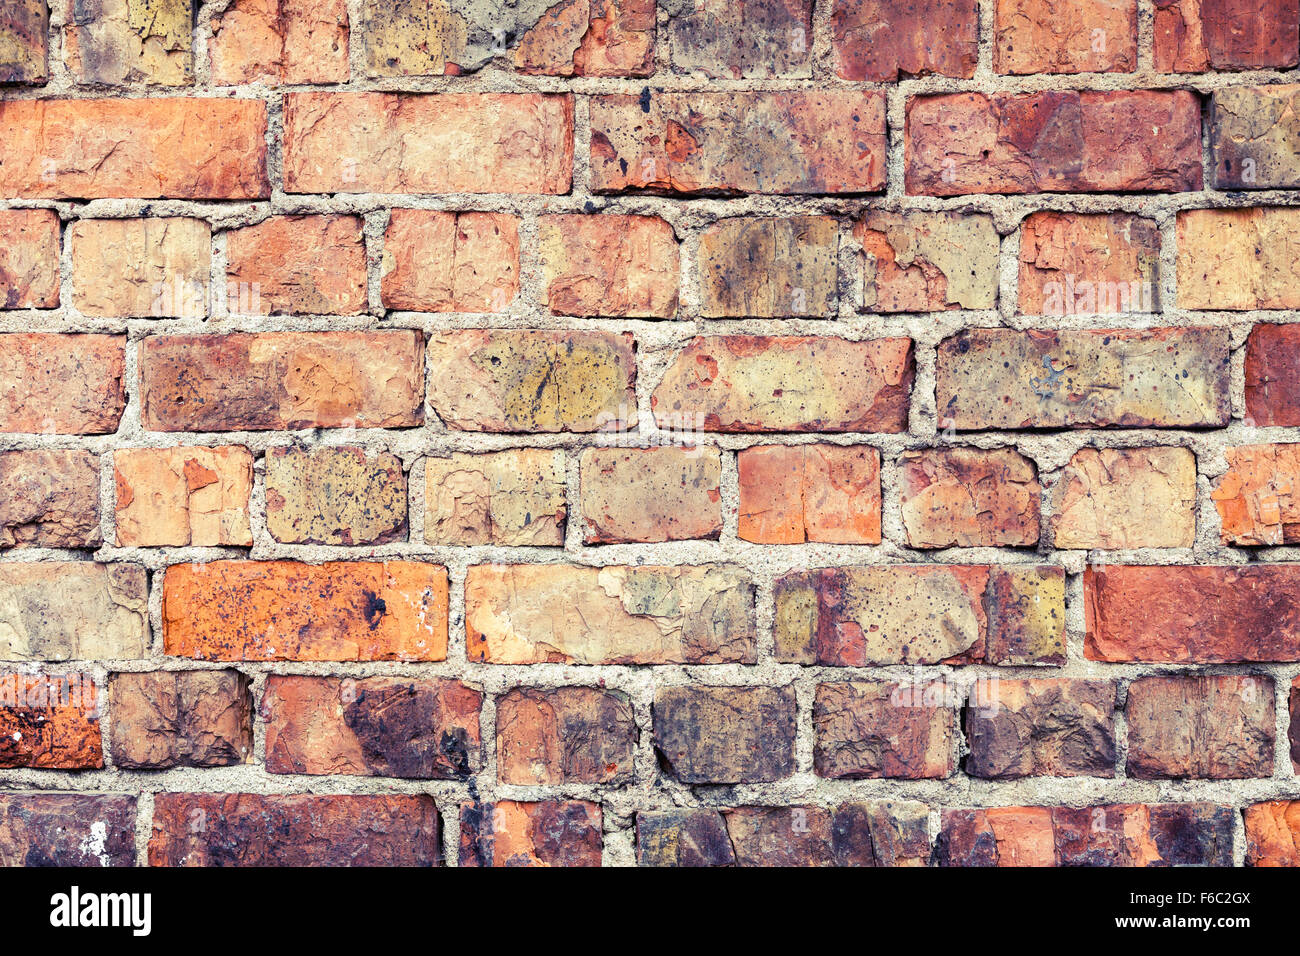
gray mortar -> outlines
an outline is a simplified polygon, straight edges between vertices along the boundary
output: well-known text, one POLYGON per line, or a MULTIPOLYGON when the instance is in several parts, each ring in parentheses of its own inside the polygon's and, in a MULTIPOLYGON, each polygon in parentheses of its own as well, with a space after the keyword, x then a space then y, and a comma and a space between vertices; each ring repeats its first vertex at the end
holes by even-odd
MULTIPOLYGON (((0 208, 55 208, 64 223, 94 217, 195 216, 213 226, 212 280, 224 284, 225 231, 284 213, 354 213, 365 217, 369 314, 357 316, 214 316, 204 319, 103 319, 80 316, 68 302, 74 279, 66 241, 61 262, 63 307, 0 313, 0 331, 96 331, 125 333, 131 343, 156 333, 403 328, 579 328, 634 332, 638 347, 637 398, 641 432, 649 444, 659 434, 650 411, 650 393, 682 346, 699 333, 832 334, 855 340, 905 334, 916 342, 917 371, 908 432, 897 435, 831 434, 709 435, 703 440, 729 452, 756 444, 866 443, 882 451, 883 544, 876 546, 823 545, 757 546, 737 539, 738 486, 734 459, 726 454, 722 476, 723 533, 717 542, 583 546, 580 533, 578 453, 601 443, 597 436, 463 433, 447 431, 431 410, 422 428, 270 432, 155 433, 140 425, 136 348, 127 347, 128 405, 117 434, 102 436, 0 435, 0 449, 81 448, 100 454, 103 546, 92 554, 95 561, 132 562, 149 568, 153 657, 145 660, 99 661, 84 665, 102 685, 108 672, 236 667, 250 676, 259 702, 269 673, 452 676, 483 690, 483 768, 473 782, 265 774, 265 724, 256 719, 254 763, 235 767, 138 772, 113 768, 109 746, 112 713, 103 718, 106 768, 96 772, 0 771, 0 788, 138 793, 137 848, 144 864, 155 793, 181 791, 280 793, 428 793, 441 808, 446 863, 457 865, 458 803, 468 799, 591 798, 604 807, 605 866, 634 863, 634 811, 679 806, 830 804, 876 798, 921 800, 931 807, 931 837, 937 832, 939 808, 993 805, 1049 805, 1204 800, 1240 808, 1258 800, 1300 798, 1287 750, 1287 691, 1300 663, 1196 666, 1195 672, 1269 674, 1276 682, 1277 744, 1272 778, 1234 781, 1140 781, 1122 777, 1127 755, 1122 710, 1118 717, 1119 776, 1108 778, 1032 778, 994 783, 957 775, 945 780, 822 780, 813 774, 812 696, 822 680, 1063 676, 1115 679, 1122 697, 1136 676, 1192 670, 1180 665, 1103 664, 1084 659, 1082 571, 1088 562, 1184 564, 1298 560, 1297 547, 1236 549, 1220 545, 1218 515, 1207 494, 1226 468, 1223 448, 1234 444, 1300 441, 1298 428, 1249 428, 1244 422, 1243 344, 1254 322, 1296 322, 1300 312, 1190 312, 1176 308, 1175 213, 1188 208, 1300 204, 1300 191, 1198 192, 1144 195, 906 196, 903 187, 904 104, 911 96, 956 91, 1191 89, 1203 94, 1230 85, 1298 81, 1300 70, 1184 75, 1155 74, 1151 60, 1152 5, 1140 0, 1137 73, 1005 77, 992 73, 992 0, 980 0, 979 62, 973 80, 927 77, 886 84, 841 81, 830 63, 830 2, 815 0, 811 79, 720 80, 673 74, 667 61, 666 11, 660 8, 655 75, 648 80, 528 77, 489 68, 471 76, 362 79, 319 89, 425 92, 574 92, 576 100, 574 188, 568 195, 289 195, 281 190, 283 93, 315 86, 211 88, 206 47, 213 17, 231 1, 203 2, 195 30, 195 86, 182 88, 77 89, 61 61, 63 18, 56 4, 50 19, 51 80, 45 87, 6 89, 3 98, 229 95, 262 99, 269 110, 268 160, 273 192, 269 202, 213 202, 173 200, 7 201, 0 208), (639 92, 645 88, 706 92, 814 88, 885 92, 889 128, 888 191, 874 197, 754 196, 726 199, 590 194, 588 94, 639 92), (1162 429, 939 435, 934 404, 935 346, 962 327, 1059 328, 1146 328, 1166 325, 1224 326, 1231 330, 1233 422, 1213 431, 1162 429), (828 565, 919 563, 1040 563, 1060 563, 1067 571, 1068 662, 1061 668, 966 666, 839 668, 778 663, 773 652, 773 582, 789 570, 828 565), (675 666, 471 665, 466 661, 463 586, 468 566, 489 563, 722 564, 746 569, 756 585, 758 661, 755 665, 675 666), (210 663, 162 656, 161 571, 169 564, 239 557, 308 561, 402 557, 447 565, 450 582, 449 658, 438 663, 210 663), (681 241, 681 305, 677 321, 564 318, 545 312, 535 222, 541 213, 581 211, 588 202, 598 211, 661 215, 681 241), (842 222, 838 313, 833 320, 703 320, 695 271, 700 230, 723 216, 833 214, 842 222), (1141 213, 1161 227, 1160 314, 1015 316, 1019 222, 1035 210, 1141 213), (1066 462, 1078 448, 1158 445, 1192 448, 1198 467, 1197 537, 1192 549, 1052 551, 1049 498, 1066 462), (999 303, 995 310, 895 315, 861 314, 860 248, 848 228, 864 209, 959 210, 992 214, 1002 241, 999 303), (386 313, 379 300, 380 261, 388 208, 506 211, 521 216, 521 294, 504 315, 386 313), (257 457, 251 510, 252 548, 123 548, 114 546, 113 448, 245 444, 257 457), (1044 488, 1041 539, 1037 549, 972 548, 919 551, 907 547, 899 509, 898 455, 937 444, 1016 448, 1037 463, 1044 488), (658 773, 652 742, 651 707, 655 688, 682 684, 794 685, 799 703, 796 774, 781 782, 735 786, 686 786, 658 773), (409 542, 351 548, 278 544, 266 530, 262 457, 269 446, 352 444, 397 454, 409 474, 409 542), (569 527, 563 548, 441 547, 424 544, 423 456, 516 447, 566 449, 569 527), (619 788, 583 785, 520 787, 496 783, 494 696, 513 686, 607 685, 630 695, 639 731, 635 762, 638 783, 619 788)), ((0 561, 86 560, 84 551, 31 549, 0 554, 0 561)), ((353 77, 364 77, 363 47, 353 32, 350 56, 353 77)), ((1237 813, 1234 860, 1245 858, 1244 827, 1237 813)), ((360 23, 361 0, 348 0, 351 25, 360 23)))

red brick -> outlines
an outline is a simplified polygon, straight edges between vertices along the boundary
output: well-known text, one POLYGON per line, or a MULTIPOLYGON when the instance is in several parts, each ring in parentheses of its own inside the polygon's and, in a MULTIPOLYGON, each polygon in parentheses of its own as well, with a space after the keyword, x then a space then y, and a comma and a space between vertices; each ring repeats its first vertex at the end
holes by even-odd
POLYGON ((1289 725, 1290 753, 1293 769, 1300 775, 1300 676, 1293 681, 1290 691, 1289 704, 1289 725))
POLYGON ((1235 809, 1203 803, 1137 804, 1078 807, 1006 807, 944 810, 936 849, 939 866, 1232 866, 1235 809))
POLYGON ((425 484, 424 538, 427 544, 450 545, 563 546, 568 512, 566 497, 565 454, 562 449, 515 448, 485 454, 455 453, 446 457, 424 458, 425 484))
POLYGON ((678 244, 671 226, 659 217, 612 215, 547 215, 538 220, 540 257, 546 286, 546 303, 551 312, 562 315, 672 318, 677 312, 679 263, 678 244))
POLYGON ((878 192, 884 188, 886 176, 885 101, 880 92, 834 91, 732 92, 651 92, 648 96, 606 95, 590 99, 592 188, 598 192, 650 189, 682 193, 732 194, 739 193, 805 194, 878 192))
POLYGON ((635 345, 631 333, 497 329, 470 329, 435 333, 429 343, 429 405, 447 427, 455 430, 501 432, 590 432, 624 427, 635 414, 635 345))
POLYGON ((964 715, 969 751, 964 770, 972 777, 1003 780, 1029 776, 1071 777, 1076 776, 1114 777, 1117 752, 1114 719, 1117 689, 1114 682, 1056 678, 1019 680, 993 679, 982 685, 977 699, 972 699, 964 715))
POLYGON ((1232 779, 1272 776, 1275 729, 1274 684, 1270 676, 1236 674, 1207 676, 1159 676, 1138 678, 1129 685, 1125 715, 1128 727, 1128 775, 1139 778, 1193 778, 1232 779))
POLYGON ((1229 343, 1225 328, 1176 328, 1043 331, 1045 330, 967 329, 940 343, 936 371, 936 401, 940 426, 960 430, 1106 427, 1191 427, 1227 425, 1230 417, 1229 380, 1229 343))
POLYGON ((573 162, 573 101, 569 95, 471 93, 430 95, 369 92, 309 92, 287 93, 284 108, 284 189, 290 193, 346 192, 413 193, 566 193, 570 187, 573 162))
POLYGON ((580 498, 584 524, 584 540, 587 544, 705 539, 716 540, 722 531, 721 487, 721 454, 717 449, 664 447, 643 449, 594 448, 583 452, 580 459, 580 498))
POLYGON ((13 0, 0 15, 0 66, 0 83, 43 84, 48 78, 47 48, 48 44, 49 12, 47 0, 13 0))
POLYGON ((1041 489, 1034 462, 1011 448, 984 450, 972 448, 939 448, 903 452, 901 459, 901 511, 910 546, 920 548, 992 546, 1027 547, 1038 542, 1041 489))
POLYGON ((0 672, 0 768, 25 768, 71 770, 89 770, 103 767, 99 695, 93 675, 86 673, 54 674, 23 674, 0 672))
POLYGON ((116 794, 63 793, 0 793, 0 866, 129 867, 135 864, 136 797, 116 794))
POLYGON ((576 686, 552 688, 514 688, 496 700, 497 779, 506 784, 526 786, 578 783, 621 785, 633 780, 635 752, 639 735, 630 699, 623 692, 576 686))
POLYGON ((1265 0, 1264 5, 1238 0, 1154 0, 1154 66, 1160 72, 1200 72, 1211 68, 1224 70, 1295 66, 1299 61, 1298 42, 1300 38, 1300 4, 1295 0, 1265 0))
POLYGON ((0 335, 0 378, 7 386, 0 394, 0 432, 55 434, 106 434, 116 432, 127 401, 124 388, 125 336, 97 334, 71 335, 47 333, 17 333, 0 335))
POLYGON ((817 776, 834 779, 892 778, 907 779, 947 778, 956 770, 955 728, 956 712, 953 706, 946 706, 941 692, 938 703, 931 703, 936 690, 943 692, 943 684, 919 685, 905 688, 895 683, 854 681, 817 684, 813 710, 813 725, 816 736, 814 763, 817 776))
POLYGON ((492 803, 462 803, 460 815, 460 846, 459 863, 461 867, 520 866, 599 867, 602 859, 602 811, 597 803, 575 800, 524 802, 503 800, 492 803))
POLYGON ((266 162, 267 111, 264 101, 246 99, 182 98, 135 99, 15 100, 0 102, 0 141, 6 142, 6 155, 15 159, 0 166, 0 195, 22 198, 44 197, 78 199, 113 198, 264 199, 271 195, 266 162))
POLYGON ((483 694, 450 677, 423 680, 383 677, 351 678, 269 675, 261 705, 266 727, 266 771, 273 774, 362 775, 426 779, 467 779, 482 766, 479 718, 483 694))
POLYGON ((1300 612, 1290 597, 1300 582, 1300 564, 1255 564, 1244 566, 1098 566, 1085 569, 1086 657, 1092 660, 1185 663, 1219 663, 1300 660, 1300 612))
POLYGON ((1064 663, 1065 576, 1058 566, 991 567, 986 565, 869 566, 795 571, 777 580, 774 634, 777 660, 833 666, 884 666, 894 664, 972 663, 1009 664, 1064 663), (943 620, 943 628, 935 629, 934 620, 943 620))
POLYGON ((382 302, 386 308, 430 312, 502 312, 516 299, 519 288, 519 218, 505 213, 467 212, 454 213, 412 209, 394 209, 385 233, 381 285, 382 302))
POLYGON ((112 719, 112 750, 114 766, 125 769, 162 769, 178 767, 211 767, 244 764, 252 759, 253 743, 251 678, 232 670, 206 671, 160 671, 149 673, 122 673, 111 675, 109 689, 112 719))
POLYGON ((1151 312, 1158 308, 1157 269, 1160 253, 1160 235, 1155 221, 1125 214, 1092 215, 1038 211, 1025 218, 1021 226, 1019 262, 1019 312, 1026 314, 1070 315, 1151 312))
POLYGON ((1300 325, 1259 324, 1253 327, 1247 340, 1245 352, 1245 416, 1256 426, 1300 426, 1300 325))
POLYGON ((348 81, 349 25, 346 0, 236 0, 212 19, 212 36, 208 43, 212 80, 216 85, 235 85, 249 83, 288 84, 339 83, 348 81))
POLYGON ((1196 95, 1190 91, 1046 92, 1019 94, 958 93, 908 99, 905 134, 906 193, 945 196, 972 193, 1002 193, 1200 190, 1202 183, 1200 106, 1196 95))
POLYGON ((192 866, 215 867, 240 866, 433 866, 440 862, 439 817, 433 798, 426 795, 282 795, 203 793, 160 793, 155 796, 153 830, 148 847, 149 866, 192 866))
POLYGON ((913 345, 907 337, 854 341, 831 337, 731 335, 697 337, 677 356, 652 394, 651 406, 660 427, 671 430, 741 432, 810 431, 852 432, 901 432, 907 428, 908 406, 914 372, 913 345))
POLYGON ((214 431, 357 427, 410 427, 423 423, 423 335, 413 330, 152 336, 140 342, 141 418, 147 431, 214 431))
POLYGON ((292 561, 216 561, 205 564, 181 564, 168 567, 164 576, 162 616, 164 644, 168 655, 206 660, 263 660, 338 661, 383 660, 432 661, 446 658, 448 614, 446 569, 437 565, 414 562, 331 562, 313 566, 292 561))
POLYGON ((1006 74, 1033 74, 1107 72, 1131 72, 1137 68, 1137 0, 1066 0, 1054 3, 1047 0, 996 0, 994 63, 996 72, 1006 74))
MULTIPOLYGON (((257 303, 253 310, 261 314, 305 313, 350 315, 366 311, 366 252, 362 235, 363 221, 357 216, 307 216, 274 216, 252 226, 231 230, 226 235, 228 287, 237 288, 240 299, 250 298, 257 303)), ((238 311, 232 304, 228 311, 238 311)))
POLYGON ((753 588, 748 579, 735 570, 709 565, 684 567, 531 565, 471 565, 465 583, 465 622, 468 660, 501 664, 570 663, 575 664, 754 663, 756 651, 753 588))
POLYGON ((99 515, 100 465, 99 456, 84 450, 34 449, 21 451, 0 452, 0 548, 51 547, 94 548, 102 544, 99 515))
POLYGON ((965 78, 973 77, 978 58, 978 10, 976 0, 834 0, 831 12, 832 40, 837 75, 843 79, 885 82, 932 74, 965 78))
POLYGON ((741 450, 737 456, 739 484, 738 538, 761 544, 797 544, 807 542, 843 544, 880 544, 881 536, 880 452, 867 446, 804 445, 757 446, 741 450))
MULTIPOLYGON (((5 239, 4 247, 0 249, 0 309, 30 308, 56 308, 60 303, 59 287, 60 251, 60 222, 56 211, 44 209, 18 209, 0 211, 0 233, 5 239)), ((0 21, 0 37, 3 30, 3 21, 0 21)), ((5 69, 0 63, 0 74, 5 69)))
POLYGON ((1274 801, 1255 804, 1245 808, 1244 817, 1246 840, 1246 866, 1286 867, 1300 867, 1300 801, 1274 801))
POLYGON ((724 784, 768 782, 785 779, 794 773, 797 706, 793 687, 692 686, 657 688, 653 705, 654 745, 665 774, 687 784, 724 784))

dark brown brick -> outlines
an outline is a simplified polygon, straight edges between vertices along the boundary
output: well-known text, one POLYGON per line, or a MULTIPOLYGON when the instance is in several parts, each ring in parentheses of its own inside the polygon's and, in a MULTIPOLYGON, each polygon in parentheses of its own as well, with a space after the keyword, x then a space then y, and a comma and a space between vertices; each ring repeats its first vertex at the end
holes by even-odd
POLYGON ((602 859, 602 815, 600 806, 592 802, 572 800, 535 802, 501 801, 494 803, 463 803, 460 814, 460 866, 536 866, 599 867, 602 859))
POLYGON ((0 866, 125 867, 135 864, 136 797, 123 795, 31 793, 0 793, 0 866))
POLYGON ((793 688, 688 686, 660 688, 656 693, 653 711, 655 747, 666 773, 686 783, 753 783, 784 779, 794 772, 794 748, 796 728, 796 702, 793 688))
POLYGON ((813 718, 816 739, 813 762, 818 776, 836 779, 889 778, 912 779, 945 778, 956 770, 955 736, 956 712, 954 705, 944 701, 944 683, 908 687, 886 682, 854 681, 818 684, 815 695, 813 718))
POLYGON ((115 766, 128 769, 159 769, 179 767, 213 767, 245 763, 251 759, 253 747, 251 680, 235 670, 182 672, 121 673, 111 676, 109 690, 112 718, 112 753, 115 766))
POLYGON ((965 724, 970 752, 964 767, 969 775, 982 778, 1007 779, 1029 776, 1114 776, 1117 751, 1114 721, 1116 685, 1109 681, 1049 678, 1041 679, 990 681, 980 701, 972 701, 966 713, 965 724))

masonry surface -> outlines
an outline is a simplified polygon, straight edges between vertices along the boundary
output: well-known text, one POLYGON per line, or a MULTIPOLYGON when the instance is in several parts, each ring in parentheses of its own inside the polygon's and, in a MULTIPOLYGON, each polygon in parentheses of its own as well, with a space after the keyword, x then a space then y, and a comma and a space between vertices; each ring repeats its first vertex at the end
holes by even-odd
POLYGON ((8 0, 0 19, 0 863, 12 865, 1300 865, 1300 7, 1295 0, 567 0, 507 4, 490 0, 8 0))

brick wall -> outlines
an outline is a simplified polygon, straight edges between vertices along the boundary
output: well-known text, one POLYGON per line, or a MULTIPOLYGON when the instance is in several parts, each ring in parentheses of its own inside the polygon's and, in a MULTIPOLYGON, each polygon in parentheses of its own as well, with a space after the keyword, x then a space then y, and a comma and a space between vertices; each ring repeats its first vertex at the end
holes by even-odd
POLYGON ((0 863, 1103 864, 1300 863, 1300 430, 1300 80, 1297 0, 848 0, 468 2, 346 0, 9 0, 0 29, 0 863))

